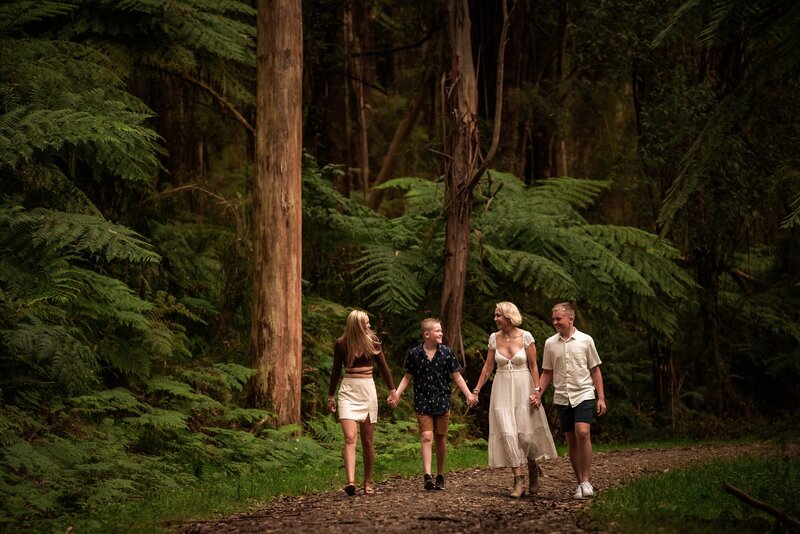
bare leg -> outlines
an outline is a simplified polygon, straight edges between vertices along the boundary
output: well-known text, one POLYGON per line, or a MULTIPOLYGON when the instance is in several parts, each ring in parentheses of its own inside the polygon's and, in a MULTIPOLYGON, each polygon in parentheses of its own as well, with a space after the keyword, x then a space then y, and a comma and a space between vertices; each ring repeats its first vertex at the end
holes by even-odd
POLYGON ((437 471, 437 475, 443 475, 444 471, 446 458, 447 435, 435 435, 436 447, 437 471))
MULTIPOLYGON (((432 454, 433 431, 423 431, 421 434, 421 443, 420 452, 422 460, 424 472, 426 474, 431 474, 432 454)), ((438 463, 438 447, 437 449, 437 465, 438 463)))
POLYGON ((356 421, 347 419, 340 420, 344 435, 344 448, 343 453, 344 465, 348 483, 353 483, 355 479, 355 467, 356 443, 358 431, 358 427, 356 421))
POLYGON ((368 416, 366 420, 360 424, 362 449, 364 465, 364 484, 365 490, 372 487, 372 475, 375 457, 374 448, 374 436, 375 424, 371 423, 368 416))
POLYGON ((590 479, 592 458, 592 449, 590 435, 590 424, 586 423, 580 423, 576 422, 574 432, 576 455, 576 464, 572 464, 579 482, 588 482, 590 479))
POLYGON ((576 435, 574 430, 565 433, 568 446, 568 452, 571 465, 574 473, 579 484, 582 482, 579 469, 578 458, 579 454, 576 435))

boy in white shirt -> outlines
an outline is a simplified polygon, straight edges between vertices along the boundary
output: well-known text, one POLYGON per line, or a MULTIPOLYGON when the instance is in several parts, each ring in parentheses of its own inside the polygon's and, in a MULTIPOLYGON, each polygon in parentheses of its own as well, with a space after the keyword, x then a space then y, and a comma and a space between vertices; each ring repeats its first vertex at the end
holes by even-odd
POLYGON ((555 305, 552 310, 553 325, 557 333, 544 343, 542 372, 539 383, 541 390, 530 397, 531 404, 541 403, 541 396, 552 380, 555 391, 553 399, 559 414, 561 429, 566 436, 571 464, 578 483, 574 498, 579 499, 590 497, 595 493, 590 481, 592 450, 590 433, 596 390, 597 415, 603 415, 606 411, 602 375, 599 367, 601 362, 592 337, 574 328, 574 309, 570 303, 564 302, 555 305))

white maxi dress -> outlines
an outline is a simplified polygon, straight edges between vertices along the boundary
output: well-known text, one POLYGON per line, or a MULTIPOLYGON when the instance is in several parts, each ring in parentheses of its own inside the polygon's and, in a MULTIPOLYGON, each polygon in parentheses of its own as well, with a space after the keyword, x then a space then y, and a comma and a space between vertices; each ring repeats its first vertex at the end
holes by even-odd
POLYGON ((488 462, 490 467, 514 467, 526 465, 528 457, 535 459, 556 458, 557 453, 543 406, 535 409, 529 402, 529 398, 534 392, 534 385, 528 365, 525 348, 535 342, 531 332, 523 331, 523 348, 515 355, 508 357, 497 351, 495 333, 491 334, 488 347, 494 351, 496 368, 490 397, 489 418, 488 462))

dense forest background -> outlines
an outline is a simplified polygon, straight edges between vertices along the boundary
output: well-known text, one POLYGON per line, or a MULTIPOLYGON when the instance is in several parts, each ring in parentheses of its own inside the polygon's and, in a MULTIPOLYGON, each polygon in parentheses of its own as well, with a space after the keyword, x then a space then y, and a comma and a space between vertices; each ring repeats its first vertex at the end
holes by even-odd
MULTIPOLYGON (((302 360, 301 423, 280 427, 273 404, 256 402, 247 387, 254 376, 251 341, 254 157, 256 118, 256 3, 236 0, 10 0, 0 5, 0 417, 2 522, 11 523, 86 509, 220 472, 243 473, 336 454, 337 424, 324 409, 333 344, 351 308, 367 309, 384 342, 396 380, 423 317, 443 315, 445 242, 452 197, 447 196, 448 2, 303 0, 302 138, 304 151, 302 185, 302 360)), ((515 301, 540 345, 548 335, 551 304, 570 299, 579 311, 575 326, 594 335, 601 355, 609 412, 594 429, 596 439, 621 441, 663 436, 706 437, 779 430, 800 400, 800 85, 800 4, 794 1, 512 0, 503 47, 503 1, 468 1, 481 155, 487 155, 498 123, 496 150, 467 196, 469 251, 457 348, 473 385, 482 365, 496 301, 515 301)), ((485 418, 480 409, 470 413, 453 397, 466 436, 480 437, 485 418)), ((382 421, 409 421, 413 411, 407 400, 392 414, 383 406, 382 421)))

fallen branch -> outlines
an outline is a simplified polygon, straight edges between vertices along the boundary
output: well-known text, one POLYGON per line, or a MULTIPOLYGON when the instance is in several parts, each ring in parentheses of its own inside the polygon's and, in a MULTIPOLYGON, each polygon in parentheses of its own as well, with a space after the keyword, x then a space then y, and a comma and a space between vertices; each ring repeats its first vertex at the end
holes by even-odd
POLYGON ((795 528, 800 529, 800 522, 790 517, 784 512, 768 504, 758 500, 752 497, 740 489, 726 482, 724 486, 725 491, 735 496, 749 505, 765 512, 779 519, 789 525, 791 525, 795 528))

